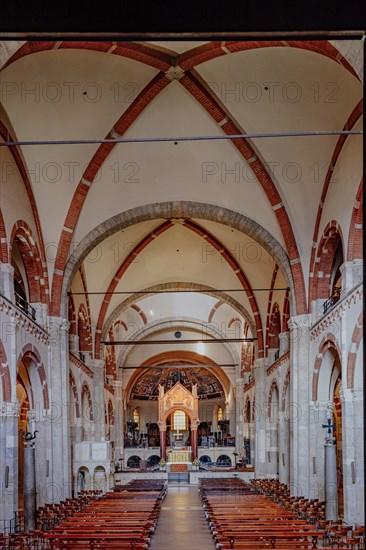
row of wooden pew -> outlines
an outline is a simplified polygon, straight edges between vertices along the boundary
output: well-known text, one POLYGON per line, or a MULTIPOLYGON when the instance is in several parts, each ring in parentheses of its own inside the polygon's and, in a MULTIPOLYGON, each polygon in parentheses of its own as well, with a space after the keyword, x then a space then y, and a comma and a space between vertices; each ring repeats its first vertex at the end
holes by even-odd
POLYGON ((279 503, 287 509, 291 511, 299 517, 307 520, 307 522, 315 525, 323 536, 322 541, 324 546, 329 544, 332 547, 339 546, 343 544, 357 550, 364 550, 365 534, 364 525, 349 525, 341 519, 332 521, 325 520, 325 502, 322 502, 317 499, 307 499, 302 496, 295 497, 291 497, 288 486, 274 479, 256 479, 251 481, 251 484, 255 486, 261 493, 266 495, 274 501, 279 503))
POLYGON ((22 550, 27 549, 38 550, 42 550, 45 546, 42 536, 43 532, 49 530, 63 520, 77 512, 94 500, 102 495, 101 491, 84 491, 79 493, 77 497, 67 499, 58 503, 48 503, 43 506, 38 508, 36 515, 36 529, 26 532, 22 531, 21 529, 6 536, 0 532, 0 550, 22 550))
MULTIPOLYGON (((289 550, 318 548, 318 539, 322 535, 316 527, 258 491, 256 487, 245 483, 238 479, 201 479, 199 488, 200 494, 207 519, 217 547, 223 550, 229 549, 252 550, 268 548, 275 548, 279 550, 289 550)), ((350 550, 348 546, 335 546, 332 550, 350 550)), ((330 548, 330 546, 322 546, 322 548, 330 548)))
POLYGON ((48 532, 43 534, 42 537, 46 543, 44 549, 57 550, 72 548, 76 550, 89 549, 126 549, 143 550, 148 548, 151 536, 155 529, 162 502, 165 497, 167 488, 165 480, 135 480, 129 484, 103 496, 95 500, 48 532))

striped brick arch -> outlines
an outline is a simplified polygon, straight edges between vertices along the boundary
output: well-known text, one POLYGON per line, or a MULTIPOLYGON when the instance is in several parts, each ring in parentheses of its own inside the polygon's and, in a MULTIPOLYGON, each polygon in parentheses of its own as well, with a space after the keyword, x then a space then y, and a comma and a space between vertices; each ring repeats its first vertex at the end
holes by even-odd
POLYGON ((10 254, 15 241, 16 242, 24 264, 27 278, 29 293, 29 302, 32 303, 38 302, 47 303, 47 297, 45 291, 45 281, 43 275, 43 271, 41 258, 39 254, 38 248, 33 238, 31 229, 26 222, 22 220, 18 220, 13 227, 10 240, 10 254))
POLYGON ((79 305, 78 318, 78 325, 79 347, 80 351, 85 352, 92 352, 92 338, 88 312, 84 304, 79 305))
MULTIPOLYGON (((233 271, 246 292, 246 295, 250 304, 258 338, 258 357, 263 357, 264 353, 263 333, 261 319, 257 302, 248 280, 241 266, 232 253, 213 235, 197 223, 187 219, 182 224, 182 226, 192 231, 201 237, 212 246, 215 250, 219 252, 233 271)), ((101 334, 104 320, 113 291, 117 286, 121 278, 138 255, 143 250, 155 239, 160 235, 174 226, 172 220, 167 220, 152 232, 141 240, 123 262, 113 277, 110 283, 101 306, 98 318, 95 340, 95 353, 96 357, 100 357, 100 348, 101 334)), ((219 300, 212 309, 207 320, 211 322, 216 311, 219 307, 225 303, 223 300, 219 300)), ((145 313, 135 304, 130 305, 141 317, 144 324, 147 325, 147 319, 145 313)))
POLYGON ((279 397, 278 384, 276 379, 274 379, 271 384, 269 392, 268 403, 268 411, 267 409, 268 418, 272 419, 271 418, 272 416, 271 412, 271 408, 273 395, 273 393, 276 389, 279 397))
POLYGON ((353 331, 351 342, 350 350, 348 355, 347 368, 347 388, 352 389, 354 388, 354 383, 356 362, 358 350, 363 336, 363 313, 360 313, 357 321, 353 331))
POLYGON ((353 208, 351 221, 350 226, 348 243, 347 258, 348 261, 351 261, 355 259, 363 259, 363 181, 361 181, 356 197, 355 203, 353 208))
POLYGON ((315 361, 314 368, 312 386, 312 400, 317 402, 318 396, 318 391, 319 373, 325 354, 328 349, 334 349, 338 355, 339 361, 341 357, 341 352, 339 344, 333 333, 327 333, 323 338, 319 346, 318 351, 317 357, 315 361))
MULTIPOLYGON (((31 360, 36 367, 42 389, 43 401, 43 405, 44 409, 49 409, 49 395, 47 378, 45 369, 40 354, 38 350, 34 345, 30 344, 26 344, 18 356, 17 366, 23 363, 25 367, 24 360, 31 360)), ((31 380, 29 379, 30 388, 32 387, 31 380)))
POLYGON ((341 243, 344 252, 344 244, 342 232, 340 225, 334 219, 328 223, 323 232, 317 251, 315 262, 310 280, 310 286, 309 293, 311 297, 311 300, 323 299, 325 300, 329 298, 331 290, 330 286, 333 263, 337 248, 341 243))
POLYGON ((0 262, 4 263, 8 263, 8 253, 7 238, 5 225, 1 208, 0 209, 0 262))

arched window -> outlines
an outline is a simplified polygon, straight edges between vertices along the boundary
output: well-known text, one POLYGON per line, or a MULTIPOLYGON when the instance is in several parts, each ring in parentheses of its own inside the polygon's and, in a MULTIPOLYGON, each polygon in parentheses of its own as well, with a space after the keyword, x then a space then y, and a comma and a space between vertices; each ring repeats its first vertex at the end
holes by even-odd
POLYGON ((222 407, 219 406, 217 412, 217 421, 219 422, 223 420, 223 411, 222 407))
POLYGON ((140 429, 140 417, 139 412, 137 407, 133 412, 133 422, 138 425, 134 428, 138 430, 140 429))
POLYGON ((186 428, 186 416, 184 412, 179 410, 173 413, 173 429, 176 430, 185 430, 186 428))

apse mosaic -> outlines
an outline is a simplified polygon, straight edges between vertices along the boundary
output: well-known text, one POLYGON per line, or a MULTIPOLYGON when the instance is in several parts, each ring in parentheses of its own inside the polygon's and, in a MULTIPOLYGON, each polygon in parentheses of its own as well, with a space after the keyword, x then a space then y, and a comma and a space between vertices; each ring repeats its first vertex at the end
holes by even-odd
POLYGON ((164 386, 166 392, 178 382, 179 382, 190 391, 192 391, 192 385, 197 384, 197 391, 199 399, 208 399, 224 397, 224 391, 221 384, 216 377, 204 368, 197 367, 191 368, 152 368, 137 381, 133 388, 131 395, 131 399, 150 400, 157 400, 159 393, 158 389, 160 384, 164 386))

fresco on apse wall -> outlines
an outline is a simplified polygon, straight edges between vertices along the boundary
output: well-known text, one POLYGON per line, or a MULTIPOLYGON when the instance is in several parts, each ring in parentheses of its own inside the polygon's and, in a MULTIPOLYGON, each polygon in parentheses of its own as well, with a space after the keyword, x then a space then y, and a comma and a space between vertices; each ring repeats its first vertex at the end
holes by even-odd
POLYGON ((192 385, 197 384, 199 399, 207 399, 224 397, 224 391, 221 384, 215 376, 206 369, 194 367, 196 368, 153 368, 147 373, 140 378, 134 386, 131 395, 131 399, 153 400, 157 400, 159 395, 158 388, 159 384, 163 385, 166 391, 173 387, 178 381, 191 392, 192 390, 192 385))

